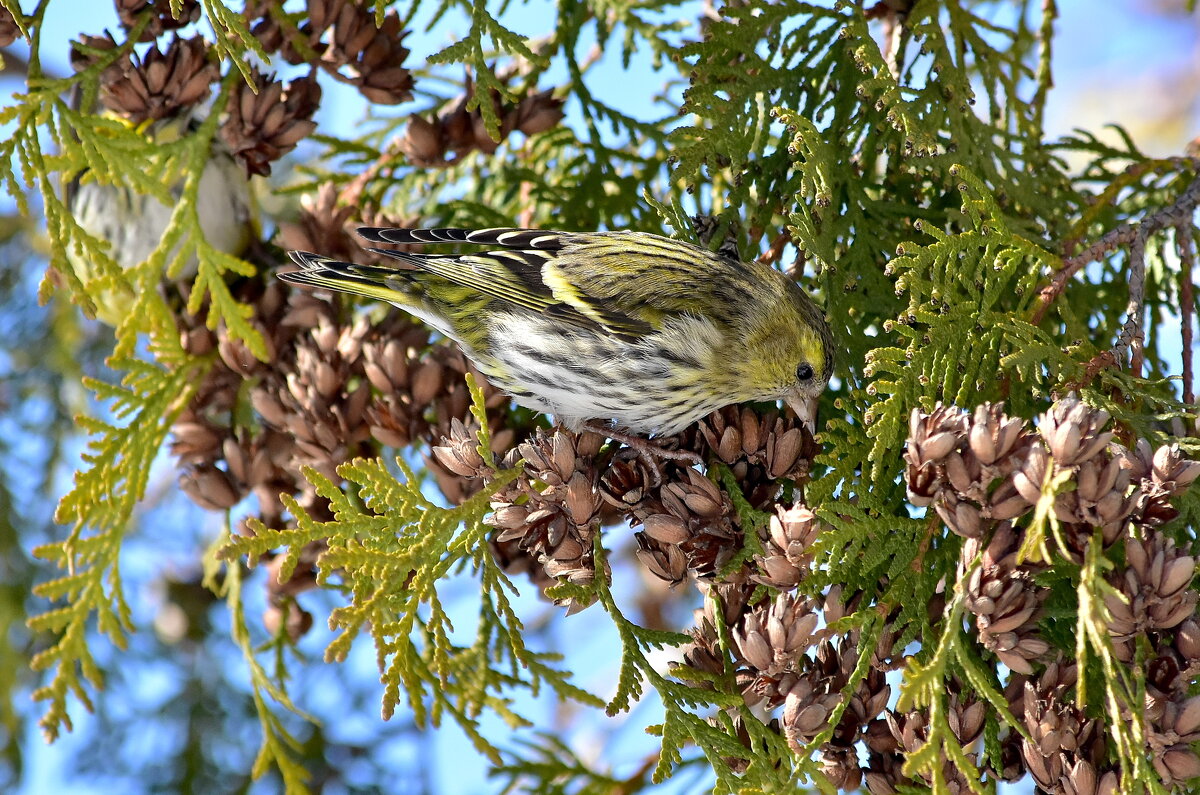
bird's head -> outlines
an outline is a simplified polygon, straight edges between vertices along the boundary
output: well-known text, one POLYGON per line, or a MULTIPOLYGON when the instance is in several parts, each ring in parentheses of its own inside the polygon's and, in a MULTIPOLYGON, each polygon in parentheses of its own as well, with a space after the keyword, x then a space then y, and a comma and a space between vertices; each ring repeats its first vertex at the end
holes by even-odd
POLYGON ((793 284, 789 282, 785 300, 764 315, 746 342, 744 361, 739 369, 749 389, 753 390, 752 400, 783 400, 791 407, 809 430, 814 432, 817 401, 829 382, 834 364, 832 333, 820 309, 793 284))

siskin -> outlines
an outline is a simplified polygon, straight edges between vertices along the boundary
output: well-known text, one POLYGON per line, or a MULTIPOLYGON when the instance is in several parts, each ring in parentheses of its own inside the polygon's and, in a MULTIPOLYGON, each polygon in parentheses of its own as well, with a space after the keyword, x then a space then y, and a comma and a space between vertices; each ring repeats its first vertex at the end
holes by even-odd
POLYGON ((499 247, 486 253, 441 255, 370 249, 400 261, 398 268, 358 265, 304 252, 289 252, 301 270, 278 274, 288 282, 380 299, 401 307, 458 343, 482 374, 521 405, 551 415, 572 429, 590 428, 627 442, 629 438, 591 424, 604 419, 631 433, 674 434, 713 411, 734 403, 785 400, 811 431, 815 418, 816 400, 827 385, 833 366, 833 338, 821 311, 805 293, 780 272, 757 262, 740 262, 681 241, 633 231, 579 233, 503 228, 477 230, 360 228, 359 235, 374 244, 465 243, 499 247))
MULTIPOLYGON (((68 188, 67 199, 72 214, 83 231, 107 245, 116 265, 125 272, 144 262, 158 249, 176 209, 156 197, 139 193, 124 185, 97 182, 92 172, 86 171, 76 176, 68 188)), ((256 215, 247 175, 223 143, 214 140, 210 157, 201 175, 197 195, 197 212, 205 240, 217 249, 236 256, 243 254, 256 232, 256 215)), ((118 326, 135 300, 128 283, 114 287, 96 289, 94 293, 96 316, 109 325, 118 326)), ((186 116, 161 120, 137 129, 156 144, 170 142, 192 132, 202 119, 186 116)), ((103 276, 101 269, 74 247, 69 247, 66 255, 78 278, 86 285, 103 276)), ((188 279, 196 274, 197 262, 193 256, 184 266, 181 275, 188 279)), ((183 177, 169 185, 169 193, 177 199, 183 191, 183 177)))

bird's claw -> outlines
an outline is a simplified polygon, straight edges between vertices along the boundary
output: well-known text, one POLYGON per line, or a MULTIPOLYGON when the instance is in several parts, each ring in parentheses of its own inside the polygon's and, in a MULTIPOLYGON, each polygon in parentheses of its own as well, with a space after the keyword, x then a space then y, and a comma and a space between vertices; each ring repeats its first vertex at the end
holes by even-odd
POLYGON ((593 422, 584 424, 583 429, 622 443, 634 451, 643 462, 655 481, 650 485, 655 487, 661 484, 660 468, 656 459, 680 462, 689 466, 703 463, 703 459, 693 451, 685 450, 671 450, 642 437, 630 434, 593 422))

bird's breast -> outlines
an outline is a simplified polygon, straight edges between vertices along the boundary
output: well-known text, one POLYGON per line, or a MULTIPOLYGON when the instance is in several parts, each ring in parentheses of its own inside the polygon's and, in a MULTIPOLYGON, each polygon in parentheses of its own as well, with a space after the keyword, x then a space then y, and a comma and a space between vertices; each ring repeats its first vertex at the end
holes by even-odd
POLYGON ((718 407, 721 399, 704 389, 701 339, 676 333, 661 337, 655 334, 634 342, 600 331, 572 327, 528 312, 497 315, 490 324, 489 345, 477 364, 496 386, 510 394, 519 404, 551 415, 570 426, 578 426, 588 420, 611 420, 633 432, 674 433, 718 407))

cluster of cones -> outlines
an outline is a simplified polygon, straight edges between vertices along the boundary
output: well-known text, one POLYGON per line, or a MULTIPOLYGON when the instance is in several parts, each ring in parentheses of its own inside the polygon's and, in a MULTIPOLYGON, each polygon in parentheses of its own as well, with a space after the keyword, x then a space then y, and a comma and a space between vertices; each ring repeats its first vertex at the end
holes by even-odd
MULTIPOLYGON (((722 571, 744 546, 744 536, 729 495, 696 470, 668 459, 644 456, 631 449, 602 448, 603 439, 594 434, 557 429, 551 432, 540 431, 514 449, 504 465, 525 461, 521 475, 496 493, 492 500, 493 551, 510 572, 527 572, 543 587, 561 579, 582 584, 595 578, 594 537, 603 525, 627 523, 636 528, 637 557, 654 577, 676 586, 691 577, 712 578, 722 571)), ((779 496, 779 477, 804 478, 814 443, 797 421, 770 414, 762 418, 749 408, 731 407, 711 415, 683 434, 660 441, 725 465, 742 492, 761 508, 779 496)), ((482 483, 492 475, 473 450, 474 430, 462 424, 434 451, 435 460, 447 469, 482 483)), ((571 609, 586 607, 567 599, 571 609)))
MULTIPOLYGON (((1189 745, 1200 737, 1200 697, 1189 696, 1189 684, 1200 670, 1200 630, 1192 581, 1197 562, 1160 530, 1176 513, 1170 501, 1200 476, 1200 463, 1185 460, 1174 445, 1154 450, 1143 440, 1130 450, 1114 442, 1105 413, 1067 397, 1040 418, 1037 430, 988 403, 970 413, 947 407, 913 415, 905 460, 910 501, 932 507, 953 533, 964 537, 959 574, 980 648, 1009 670, 1005 691, 1011 713, 1029 733, 1002 730, 999 756, 982 754, 980 743, 991 708, 965 682, 950 681, 946 720, 969 762, 995 782, 1031 777, 1043 792, 1072 794, 1117 792, 1120 782, 1103 717, 1081 710, 1075 700, 1077 664, 1042 634, 1049 588, 1038 575, 1050 570, 1052 555, 1035 563, 1021 552, 1033 507, 1052 498, 1061 541, 1060 559, 1078 563, 1093 542, 1118 564, 1109 576, 1108 629, 1117 659, 1131 663, 1138 647, 1151 648, 1148 696, 1140 719, 1147 728, 1145 750, 1162 780, 1173 786, 1200 777, 1200 760, 1189 745), (1043 484, 1057 483, 1049 497, 1043 497, 1043 484)), ((846 594, 838 586, 815 598, 802 595, 824 525, 804 504, 777 507, 765 528, 744 528, 727 492, 695 470, 668 461, 649 463, 629 450, 608 453, 596 435, 538 431, 500 463, 525 462, 522 474, 493 497, 493 552, 511 573, 526 573, 543 587, 560 580, 584 584, 599 575, 593 553, 595 536, 606 524, 627 523, 636 528, 637 557, 647 572, 675 586, 690 580, 706 595, 679 673, 695 668, 699 683, 728 675, 727 647, 746 704, 771 716, 769 724, 800 754, 819 737, 823 771, 840 790, 866 789, 875 795, 931 786, 934 778, 904 772, 904 760, 929 740, 929 712, 889 708, 887 674, 905 664, 893 632, 885 627, 864 651, 862 631, 831 632, 828 625, 862 607, 863 594, 846 594), (870 666, 847 695, 864 653, 870 666), (745 555, 748 531, 756 533, 756 554, 745 555), (720 626, 728 627, 728 644, 721 643, 720 626)), ((731 407, 704 420, 672 442, 729 468, 741 492, 762 508, 779 500, 779 477, 804 480, 812 442, 786 420, 731 407)), ((461 477, 485 481, 493 474, 475 450, 474 433, 456 423, 433 456, 461 477)), ((971 789, 963 772, 947 760, 936 773, 956 793, 971 789)), ((938 594, 928 607, 931 626, 943 620, 945 600, 938 594)), ((735 771, 749 764, 748 758, 726 758, 735 771)))
MULTIPOLYGON (((373 3, 357 0, 308 0, 304 12, 284 12, 274 3, 248 1, 242 15, 261 48, 295 66, 309 65, 309 75, 286 83, 252 68, 251 80, 236 83, 220 128, 221 141, 250 174, 269 175, 271 165, 315 129, 313 117, 321 98, 317 72, 355 87, 371 103, 394 106, 412 99, 413 75, 403 64, 411 52, 402 44, 407 34, 396 11, 390 9, 377 27, 373 3)), ((77 72, 102 64, 100 102, 105 109, 135 125, 188 115, 211 94, 212 85, 222 76, 212 46, 198 35, 181 38, 179 32, 198 20, 202 9, 197 0, 184 0, 177 18, 165 0, 116 0, 118 15, 126 32, 154 45, 140 56, 110 35, 82 37, 72 48, 72 63, 77 72), (114 60, 112 50, 124 49, 114 60)), ((466 110, 476 91, 469 80, 465 92, 430 119, 415 113, 397 147, 411 165, 421 167, 445 165, 451 152, 459 157, 473 151, 493 152, 499 143, 488 132, 480 109, 466 110)), ((515 131, 531 134, 554 128, 563 117, 561 101, 546 89, 506 102, 493 90, 486 98, 499 120, 499 141, 515 131)), ((10 13, 0 13, 0 41, 14 39, 19 32, 10 13)))
POLYGON ((1133 664, 1138 647, 1149 650, 1151 677, 1141 718, 1146 727, 1146 752, 1167 787, 1200 777, 1200 760, 1189 745, 1200 736, 1200 698, 1189 696, 1190 684, 1200 670, 1200 625, 1196 620, 1197 592, 1191 587, 1197 561, 1160 528, 1179 514, 1170 502, 1200 477, 1200 463, 1184 459, 1176 445, 1153 448, 1143 439, 1131 449, 1115 442, 1105 413, 1070 396, 1055 403, 1032 431, 1026 421, 1005 416, 1000 405, 986 404, 969 413, 939 405, 932 413, 913 412, 905 457, 908 494, 914 504, 932 506, 951 531, 967 539, 960 554, 960 577, 965 579, 965 598, 981 645, 1014 673, 1007 686, 1012 715, 1023 717, 1032 740, 1019 741, 1020 758, 1040 788, 1049 793, 1117 792, 1119 773, 1108 759, 1104 721, 1081 712, 1072 698, 1080 671, 1045 635, 1042 623, 1051 591, 1043 575, 1051 566, 1050 543, 1065 560, 1079 564, 1095 543, 1109 560, 1121 561, 1107 578, 1113 590, 1104 598, 1114 655, 1122 663, 1133 664), (1054 529, 1041 544, 1027 536, 1038 504, 1053 514, 1054 529))
MULTIPOLYGON (((199 36, 184 38, 174 35, 162 49, 156 41, 142 56, 127 49, 112 61, 112 52, 120 47, 112 35, 82 37, 72 50, 72 63, 77 72, 101 66, 99 100, 104 109, 128 121, 134 127, 172 119, 188 119, 211 94, 213 85, 222 77, 209 43, 199 36)), ((233 88, 219 132, 221 142, 249 175, 269 175, 271 164, 290 151, 316 128, 312 117, 319 105, 321 92, 314 73, 286 84, 253 69, 251 85, 242 80, 233 88)))
POLYGON ((487 129, 483 112, 478 108, 469 111, 468 104, 474 91, 469 90, 429 119, 415 113, 410 119, 405 132, 398 145, 409 163, 423 167, 441 167, 476 150, 490 155, 514 130, 529 135, 549 130, 558 125, 564 115, 562 99, 555 98, 551 89, 529 94, 514 102, 505 102, 495 91, 485 101, 491 101, 495 117, 499 119, 499 137, 495 140, 487 129))
MULTIPOLYGON (((251 323, 265 338, 270 359, 263 363, 223 327, 213 333, 192 315, 179 317, 185 349, 198 356, 216 350, 217 358, 194 400, 174 425, 171 449, 179 464, 181 489, 202 508, 224 512, 252 494, 256 499, 259 519, 271 528, 284 526, 279 494, 293 494, 313 516, 333 519, 301 473, 307 466, 337 481, 336 467, 356 456, 376 455, 381 447, 427 446, 452 432, 452 425, 469 415, 470 398, 464 377, 470 366, 456 347, 430 344, 429 331, 396 309, 374 323, 353 314, 338 298, 321 298, 274 280, 264 285, 254 280, 242 284, 237 297, 256 308, 251 323), (245 422, 247 408, 252 409, 253 422, 245 422)), ((312 623, 293 598, 316 583, 315 562, 323 548, 308 549, 288 582, 268 577, 271 609, 265 619, 269 626, 286 626, 295 638, 312 623)), ((525 429, 508 427, 507 397, 486 386, 496 448, 506 450, 525 429)), ((442 474, 445 489, 458 499, 468 486, 442 474)))

